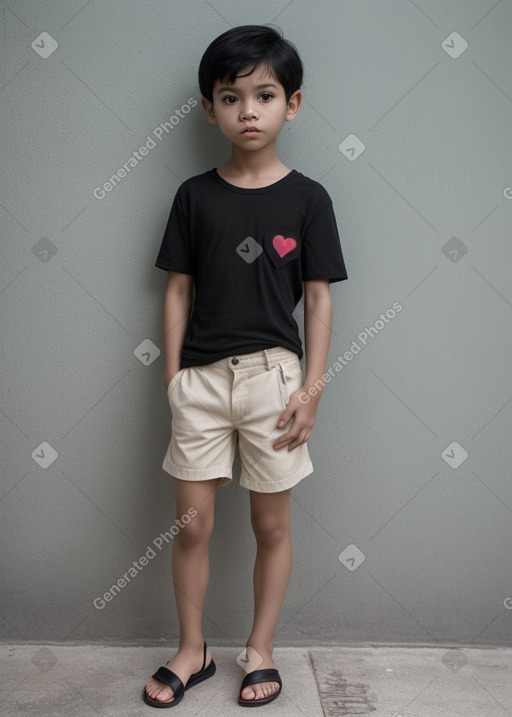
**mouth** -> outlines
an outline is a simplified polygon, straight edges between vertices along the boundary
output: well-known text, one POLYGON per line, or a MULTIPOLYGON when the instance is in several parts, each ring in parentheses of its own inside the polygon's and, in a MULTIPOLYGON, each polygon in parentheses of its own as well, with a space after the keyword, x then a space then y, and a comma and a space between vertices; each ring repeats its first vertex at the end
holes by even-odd
POLYGON ((246 127, 242 132, 242 134, 255 135, 260 133, 260 130, 255 127, 246 127))

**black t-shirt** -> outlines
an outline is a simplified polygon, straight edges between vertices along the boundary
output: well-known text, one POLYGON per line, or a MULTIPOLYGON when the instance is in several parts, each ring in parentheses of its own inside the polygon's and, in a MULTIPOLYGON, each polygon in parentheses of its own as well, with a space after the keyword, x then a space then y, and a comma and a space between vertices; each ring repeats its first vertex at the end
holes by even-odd
POLYGON ((230 184, 213 169, 184 181, 175 196, 156 263, 159 268, 193 275, 195 290, 194 305, 183 344, 180 368, 208 364, 231 355, 248 353, 277 346, 288 348, 302 357, 303 352, 297 324, 292 314, 302 295, 303 281, 325 279, 334 282, 348 279, 331 200, 323 185, 293 169, 281 180, 262 188, 241 188, 230 184))

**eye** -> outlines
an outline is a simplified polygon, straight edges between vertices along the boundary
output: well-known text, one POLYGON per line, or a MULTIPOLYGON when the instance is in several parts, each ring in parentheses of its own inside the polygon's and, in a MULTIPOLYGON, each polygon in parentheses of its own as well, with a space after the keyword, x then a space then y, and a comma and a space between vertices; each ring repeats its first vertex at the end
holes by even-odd
POLYGON ((270 93, 263 93, 262 92, 261 97, 264 102, 266 102, 270 101, 271 98, 272 100, 273 95, 270 93))
POLYGON ((237 98, 233 96, 226 96, 224 97, 223 98, 223 102, 225 102, 227 104, 235 104, 237 100, 237 98), (232 100, 234 101, 231 101, 232 100))

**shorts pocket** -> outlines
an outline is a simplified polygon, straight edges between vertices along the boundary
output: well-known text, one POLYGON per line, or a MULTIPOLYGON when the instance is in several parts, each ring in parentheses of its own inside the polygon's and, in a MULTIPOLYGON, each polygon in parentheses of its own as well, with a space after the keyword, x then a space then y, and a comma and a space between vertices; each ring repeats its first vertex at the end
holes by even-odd
POLYGON ((170 398, 171 394, 175 387, 178 381, 181 380, 183 373, 186 369, 184 368, 178 371, 173 377, 167 388, 167 397, 170 398))
POLYGON ((283 408, 286 408, 292 393, 299 389, 302 384, 302 373, 299 359, 297 357, 282 361, 277 364, 277 371, 280 394, 283 404, 283 408))

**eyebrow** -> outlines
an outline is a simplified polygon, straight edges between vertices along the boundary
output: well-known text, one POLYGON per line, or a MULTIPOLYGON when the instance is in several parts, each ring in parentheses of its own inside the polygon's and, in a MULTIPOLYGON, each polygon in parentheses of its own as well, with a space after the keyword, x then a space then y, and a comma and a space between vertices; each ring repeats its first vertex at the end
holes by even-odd
MULTIPOLYGON (((235 86, 226 86, 222 87, 217 90, 217 94, 225 91, 233 92, 236 93, 240 91, 233 87, 235 86)), ((274 84, 270 83, 266 83, 266 84, 259 85, 254 88, 257 90, 259 90, 271 87, 277 89, 279 88, 274 84)))

